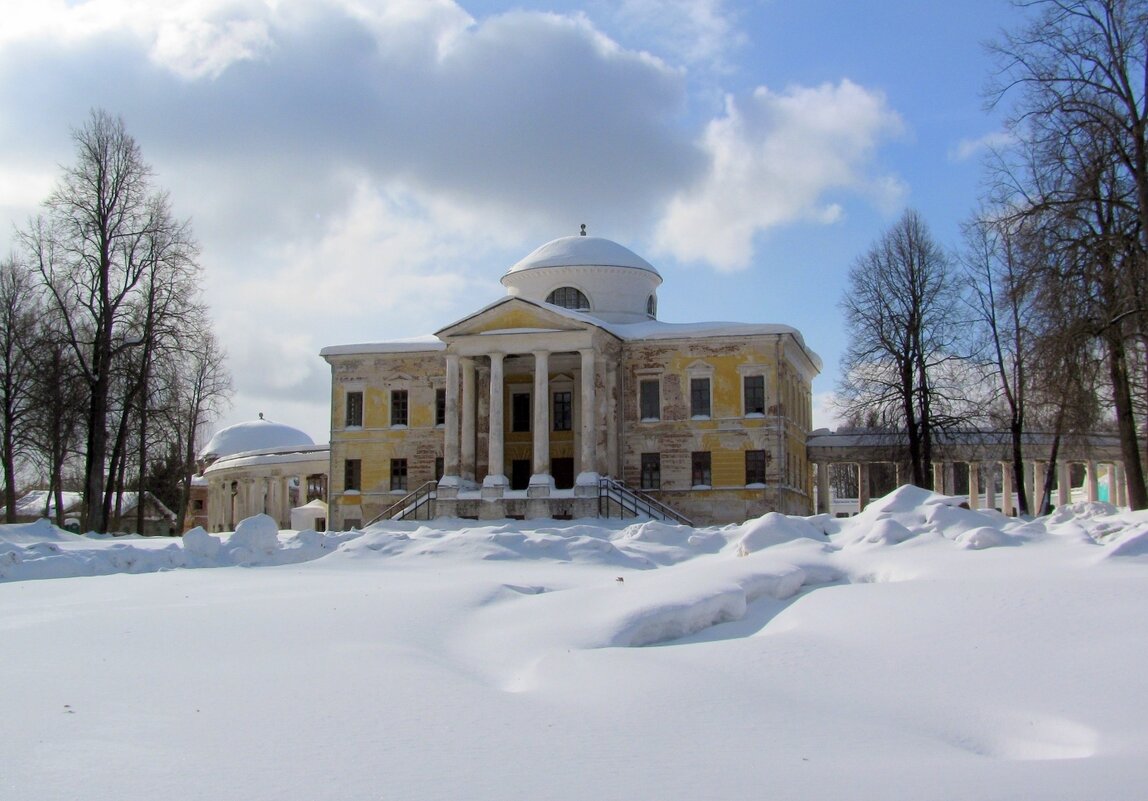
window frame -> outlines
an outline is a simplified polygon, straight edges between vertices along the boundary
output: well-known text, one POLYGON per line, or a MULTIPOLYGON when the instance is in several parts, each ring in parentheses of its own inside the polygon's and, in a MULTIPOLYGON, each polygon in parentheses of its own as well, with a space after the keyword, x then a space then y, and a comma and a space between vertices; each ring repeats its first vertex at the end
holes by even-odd
POLYGON ((707 489, 712 488, 712 456, 711 451, 692 451, 691 456, 691 487, 695 489, 707 489))
MULTIPOLYGON (((750 418, 764 417, 767 409, 767 383, 763 372, 745 372, 742 376, 742 404, 743 416, 750 418), (750 381, 760 381, 760 409, 750 409, 751 390, 750 381)), ((758 394, 756 388, 752 394, 758 394)))
POLYGON ((404 388, 395 388, 390 390, 390 426, 393 428, 405 428, 409 426, 410 412, 410 394, 408 389, 404 388))
POLYGON ((552 430, 556 432, 567 432, 573 430, 573 391, 569 389, 558 389, 551 392, 551 418, 552 430))
POLYGON ((408 492, 409 465, 407 458, 392 458, 390 462, 389 483, 391 492, 408 492))
POLYGON ((690 385, 690 417, 694 420, 706 420, 713 419, 712 388, 713 384, 712 377, 707 375, 691 375, 689 379, 690 385), (698 399, 704 394, 705 410, 700 412, 698 405, 698 399), (704 382, 704 393, 699 391, 700 382, 704 382))
POLYGON ((440 427, 445 426, 446 418, 446 392, 445 388, 435 388, 435 426, 440 427))
POLYGON ((510 395, 510 424, 509 429, 511 433, 528 433, 532 432, 533 414, 532 392, 525 390, 512 391, 510 395), (524 418, 520 419, 519 398, 526 397, 524 418))
POLYGON ((359 389, 345 391, 344 416, 344 428, 363 428, 365 399, 363 390, 359 389))
POLYGON ((759 486, 764 487, 766 484, 766 475, 768 460, 764 450, 751 449, 744 452, 745 464, 745 483, 747 487, 752 486, 759 486), (751 467, 751 461, 755 463, 751 467))
POLYGON ((343 488, 345 493, 360 493, 362 490, 362 459, 344 459, 344 465, 343 488))
POLYGON ((566 285, 551 290, 547 295, 546 303, 570 310, 582 312, 587 312, 592 310, 588 295, 577 287, 566 285), (580 305, 570 305, 571 302, 580 305))
POLYGON ((639 485, 641 490, 661 490, 661 452, 643 452, 640 456, 640 462, 639 485))
POLYGON ((640 422, 656 422, 662 420, 661 389, 661 376, 646 376, 638 378, 638 417, 640 422), (653 385, 653 393, 654 415, 648 415, 646 405, 647 399, 645 393, 649 385, 653 385))

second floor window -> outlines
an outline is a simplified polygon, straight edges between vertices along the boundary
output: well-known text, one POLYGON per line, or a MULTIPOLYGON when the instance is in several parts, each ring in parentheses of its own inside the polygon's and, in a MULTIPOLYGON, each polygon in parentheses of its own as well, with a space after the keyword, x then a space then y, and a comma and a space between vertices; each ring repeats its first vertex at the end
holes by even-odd
POLYGON ((435 425, 444 425, 446 414, 446 389, 436 389, 435 425))
POLYGON ((639 414, 641 420, 660 420, 660 382, 656 379, 642 379, 639 384, 639 399, 640 407, 639 414))
POLYGON ((408 390, 392 390, 391 395, 391 426, 404 426, 408 425, 409 414, 408 403, 408 390))
POLYGON ((568 431, 572 430, 572 392, 568 391, 558 391, 553 393, 553 431, 568 431))
POLYGON ((363 424, 363 392, 359 391, 346 392, 345 427, 361 427, 363 424))
POLYGON ((765 406, 764 375, 750 375, 744 377, 744 415, 764 414, 765 406))
POLYGON ((710 378, 692 378, 690 381, 691 417, 711 417, 710 391, 710 378))
POLYGON ((511 432, 529 432, 531 429, 531 399, 529 393, 516 393, 512 395, 511 412, 511 432))

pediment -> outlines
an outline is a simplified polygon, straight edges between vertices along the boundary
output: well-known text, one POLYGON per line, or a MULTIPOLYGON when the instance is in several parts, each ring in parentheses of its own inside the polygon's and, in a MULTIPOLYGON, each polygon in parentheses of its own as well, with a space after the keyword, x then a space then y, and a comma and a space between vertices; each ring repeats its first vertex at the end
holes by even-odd
POLYGON ((455 337, 501 333, 550 332, 583 331, 598 328, 593 323, 564 314, 554 309, 518 297, 508 297, 438 331, 435 335, 445 341, 455 337))

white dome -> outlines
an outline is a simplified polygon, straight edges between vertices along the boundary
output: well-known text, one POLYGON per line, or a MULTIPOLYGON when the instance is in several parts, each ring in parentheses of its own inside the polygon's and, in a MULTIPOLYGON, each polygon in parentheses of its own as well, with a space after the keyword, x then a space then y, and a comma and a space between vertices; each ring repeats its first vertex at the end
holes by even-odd
POLYGON ((551 267, 596 266, 625 267, 646 270, 656 275, 660 275, 652 265, 624 246, 605 238, 586 236, 569 236, 553 240, 541 246, 511 267, 503 277, 504 286, 509 275, 529 270, 551 267))
POLYGON ((568 236, 546 243, 508 269, 501 281, 511 295, 538 302, 547 302, 576 310, 608 322, 623 323, 641 322, 656 317, 656 291, 663 279, 654 267, 626 247, 607 239, 585 236, 568 236), (558 301, 553 294, 559 291, 563 299, 558 301))
POLYGON ((293 427, 268 420, 261 416, 257 420, 239 423, 224 428, 216 432, 200 453, 200 460, 213 460, 239 453, 277 448, 314 445, 312 438, 302 431, 293 427))

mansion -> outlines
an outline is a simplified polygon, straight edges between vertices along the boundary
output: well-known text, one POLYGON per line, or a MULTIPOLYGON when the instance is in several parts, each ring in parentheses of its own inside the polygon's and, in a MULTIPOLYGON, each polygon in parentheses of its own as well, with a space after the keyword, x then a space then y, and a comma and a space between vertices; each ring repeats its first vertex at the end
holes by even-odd
POLYGON ((805 448, 812 421, 811 383, 822 363, 791 326, 752 323, 668 323, 657 320, 659 271, 626 247, 584 233, 546 243, 507 270, 501 280, 507 295, 428 336, 387 342, 333 346, 321 350, 332 372, 329 487, 329 527, 349 530, 433 497, 434 516, 483 519, 599 517, 604 493, 634 493, 697 525, 737 522, 772 511, 794 514, 813 513, 812 471, 805 448))

